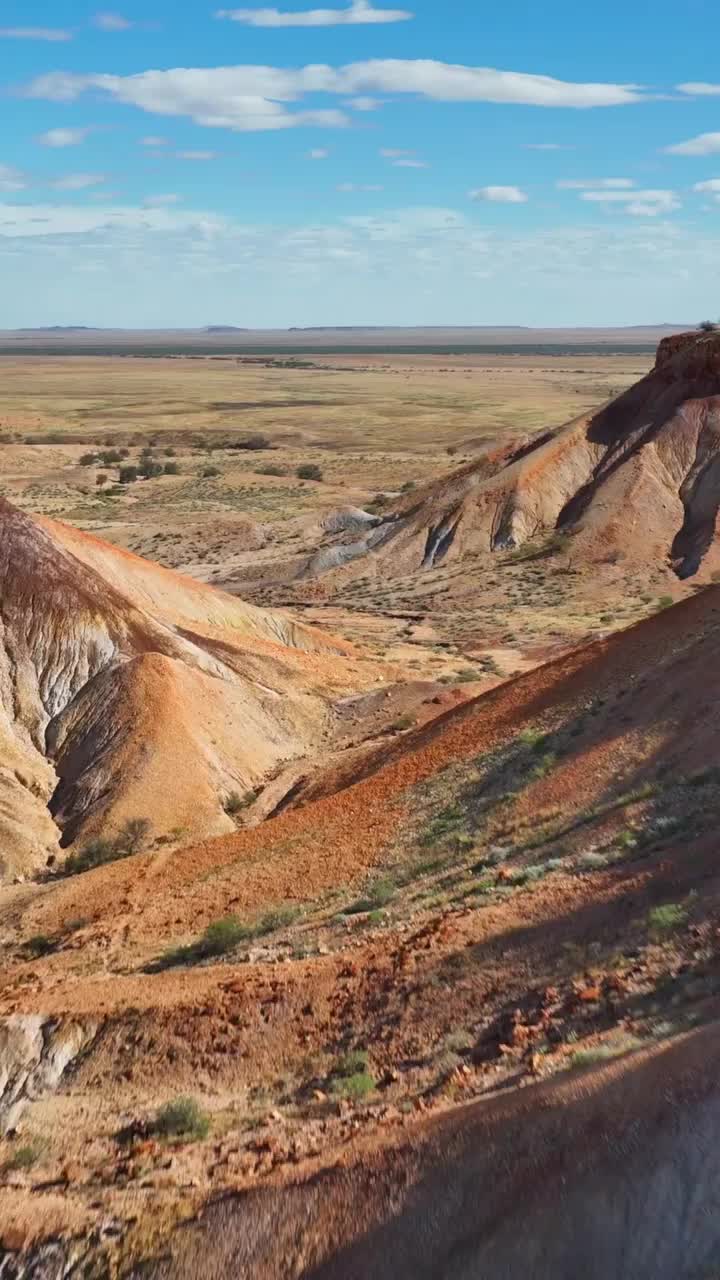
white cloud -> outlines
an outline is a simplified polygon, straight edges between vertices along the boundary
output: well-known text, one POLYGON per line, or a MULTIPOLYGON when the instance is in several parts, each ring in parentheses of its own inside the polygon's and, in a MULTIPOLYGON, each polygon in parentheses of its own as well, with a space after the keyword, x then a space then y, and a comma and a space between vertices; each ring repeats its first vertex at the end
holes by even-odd
POLYGON ((683 93, 694 96, 720 96, 720 84, 715 84, 703 82, 689 82, 676 86, 677 90, 683 93))
POLYGON ((123 16, 114 12, 101 12, 94 15, 92 22, 95 27, 106 32, 118 32, 130 29, 134 24, 123 16))
POLYGON ((143 137, 140 141, 142 146, 150 148, 158 148, 168 145, 168 139, 161 136, 150 135, 143 137))
POLYGON ((470 198, 475 201, 481 201, 494 203, 517 204, 525 203, 529 200, 527 194, 516 186, 488 186, 475 189, 468 193, 470 198))
POLYGON ((182 150, 175 153, 176 158, 188 161, 198 161, 200 162, 209 161, 217 158, 217 153, 210 150, 182 150))
POLYGON ((87 189, 104 183, 106 179, 104 175, 88 173, 79 173, 77 174, 70 174, 56 180, 48 185, 58 190, 78 191, 87 189))
POLYGON ((313 148, 307 154, 307 158, 314 160, 323 160, 328 158, 330 153, 327 149, 319 148, 313 148))
POLYGON ((625 212, 633 216, 653 217, 674 211, 682 207, 675 192, 669 190, 650 189, 629 191, 611 190, 583 191, 580 196, 581 200, 593 203, 622 205, 625 212))
POLYGON ((143 203, 147 207, 153 208, 176 205, 181 202, 182 198, 179 194, 173 193, 162 194, 154 195, 146 198, 143 203))
POLYGON ((19 191, 25 189, 28 184, 23 174, 18 170, 12 167, 0 163, 0 192, 10 192, 19 191))
POLYGON ((669 146, 664 149, 666 153, 670 154, 688 156, 699 156, 720 153, 720 132, 705 133, 683 142, 669 146))
POLYGON ((119 101, 157 115, 188 117, 200 125, 243 131, 272 130, 308 125, 343 128, 350 121, 338 108, 289 110, 286 104, 296 102, 305 95, 323 93, 350 96, 366 92, 413 94, 437 101, 514 103, 547 107, 583 108, 618 105, 644 100, 635 86, 608 84, 576 84, 547 77, 421 60, 388 60, 361 61, 338 68, 317 64, 294 69, 255 65, 209 68, 179 68, 163 71, 146 71, 130 76, 57 72, 36 78, 25 90, 26 96, 59 101, 73 101, 87 91, 100 91, 119 101))
POLYGON ((365 112, 375 111, 382 103, 382 100, 367 96, 356 96, 345 101, 344 105, 358 111, 365 112))
POLYGON ((0 204, 0 237, 26 237, 34 239, 70 235, 80 235, 116 228, 164 232, 172 229, 218 231, 226 225, 223 219, 211 214, 194 212, 189 213, 161 208, 138 208, 117 206, 35 205, 18 205, 0 204))
POLYGON ((430 167, 428 163, 420 160, 409 158, 400 158, 392 161, 393 167, 398 167, 420 169, 426 169, 430 167))
POLYGON ((524 149, 539 151, 555 151, 574 150, 575 148, 569 145, 554 143, 535 143, 533 144, 523 144, 524 149))
POLYGON ((630 190, 636 186, 634 180, 626 178, 605 178, 593 180, 561 180, 556 183, 557 188, 563 190, 630 190))
POLYGON ((716 178, 702 181, 694 185, 693 191, 700 192, 720 193, 720 178, 716 178))
POLYGON ((64 148, 81 144, 92 131, 90 127, 82 128, 60 128, 52 129, 43 134, 39 135, 37 141, 43 145, 54 148, 64 148))
POLYGON ((345 25, 378 24, 394 23, 411 19, 414 15, 410 11, 377 8, 368 0, 352 0, 348 9, 317 9, 295 12, 282 11, 275 8, 220 10, 215 16, 256 27, 323 27, 345 25))
MULTIPOLYGON (((328 324, 517 324, 517 298, 522 297, 524 324, 535 325, 639 324, 662 317, 681 323, 707 311, 707 282, 720 273, 720 231, 665 220, 603 219, 591 224, 518 229, 507 220, 492 228, 471 204, 463 214, 451 208, 408 208, 362 215, 355 213, 322 222, 244 222, 185 207, 129 207, 107 199, 59 204, 0 203, 0 251, 3 280, 2 323, 7 327, 47 324, 95 323, 113 327, 194 327, 221 313, 230 292, 242 297, 255 325, 266 327, 328 324)), ((350 211, 363 197, 346 197, 350 211)))
POLYGON ((70 31, 61 29, 26 27, 14 27, 10 28, 0 28, 0 39, 34 40, 55 43, 70 41, 73 37, 70 31))
POLYGON ((350 182, 339 183, 336 188, 338 192, 348 193, 353 192, 379 192, 384 189, 382 185, 372 184, 358 184, 350 182))

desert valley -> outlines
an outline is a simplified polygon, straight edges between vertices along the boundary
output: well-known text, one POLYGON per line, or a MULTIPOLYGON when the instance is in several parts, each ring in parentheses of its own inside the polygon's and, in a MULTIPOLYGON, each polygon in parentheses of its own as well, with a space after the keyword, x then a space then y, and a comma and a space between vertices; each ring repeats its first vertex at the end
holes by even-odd
POLYGON ((719 1162, 714 1136, 720 1003, 720 879, 715 836, 720 808, 716 666, 720 652, 720 332, 711 328, 608 343, 566 342, 562 353, 354 349, 251 353, 10 351, 2 357, 0 441, 0 1277, 102 1280, 414 1280, 584 1276, 663 1280, 720 1275, 719 1162))

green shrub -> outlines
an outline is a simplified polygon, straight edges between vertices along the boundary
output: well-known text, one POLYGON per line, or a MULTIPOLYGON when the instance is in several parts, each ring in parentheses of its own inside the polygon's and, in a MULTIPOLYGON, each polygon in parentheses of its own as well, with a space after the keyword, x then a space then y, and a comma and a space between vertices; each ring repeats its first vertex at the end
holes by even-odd
POLYGON ((348 1077, 367 1070, 369 1062, 369 1056, 367 1050, 357 1049, 348 1052, 339 1059, 333 1071, 333 1076, 348 1077))
POLYGON ((98 455, 94 453, 85 453, 79 457, 79 465, 85 467, 94 465, 98 460, 98 455))
POLYGON ((127 464, 129 465, 124 465, 119 468, 119 474, 118 478, 121 485, 126 485, 135 482, 138 478, 138 469, 135 465, 127 464))
POLYGON ((395 896, 395 887, 389 879, 383 877, 370 886, 367 895, 357 900, 345 908, 344 914, 350 915, 363 913, 379 909, 389 904, 395 896))
POLYGON ((209 1117, 194 1097, 180 1097, 162 1106, 157 1114, 153 1127, 155 1133, 164 1138, 171 1138, 201 1140, 208 1136, 211 1126, 209 1117))
POLYGON ((658 598, 658 605, 660 609, 664 609, 672 606, 674 602, 673 597, 669 595, 664 595, 658 598))
POLYGON ((136 818, 127 820, 114 839, 96 837, 85 844, 78 852, 70 854, 65 860, 62 870, 65 875, 78 874, 102 865, 127 857, 136 852, 150 831, 150 822, 144 818, 136 818))
POLYGON ((166 475, 180 475, 180 470, 179 465, 175 462, 166 462, 163 467, 163 473, 166 475))
POLYGON ((324 478, 321 468, 316 464, 309 464, 302 464, 296 468, 296 475, 299 479, 306 480, 320 481, 324 478))
POLYGON ((331 1083, 331 1092, 336 1096, 348 1099, 355 1100, 362 1098, 373 1092, 375 1088, 375 1080, 369 1072, 363 1071, 350 1076, 334 1079, 331 1083))
POLYGON ((154 460, 153 458, 148 456, 141 460, 138 470, 140 476, 144 479, 158 478, 163 473, 163 464, 154 460))
POLYGON ((200 955, 206 957, 223 955, 234 948, 248 937, 248 928, 234 915, 229 915, 208 925, 202 937, 196 946, 200 955))
POLYGON ((56 944, 53 938, 43 934, 39 934, 31 937, 24 945, 24 949, 34 957, 39 958, 48 954, 55 950, 56 944))
POLYGON ((221 475, 221 471, 218 467, 212 466, 206 466, 200 471, 201 478, 214 478, 221 475))
POLYGON ((680 928, 686 923, 688 914, 687 907, 681 903, 671 903, 659 906, 649 911, 647 921, 650 932, 659 937, 666 935, 680 928))
POLYGON ((416 726, 416 719, 408 713, 397 718, 390 726, 391 730, 401 732, 416 726))
POLYGON ((233 815, 249 807, 257 798, 257 791, 250 789, 242 795, 236 791, 230 792, 223 800, 223 809, 229 815, 233 815))
POLYGON ((276 464, 266 464, 268 465, 260 466, 255 468, 255 474, 277 477, 284 477, 287 473, 286 468, 276 464))

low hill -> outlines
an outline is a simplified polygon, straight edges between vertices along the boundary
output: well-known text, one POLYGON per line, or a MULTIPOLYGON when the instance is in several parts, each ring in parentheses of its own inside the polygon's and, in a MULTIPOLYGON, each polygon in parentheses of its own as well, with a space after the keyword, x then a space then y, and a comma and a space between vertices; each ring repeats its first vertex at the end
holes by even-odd
MULTIPOLYGON (((489 1274, 499 1258, 507 1275, 689 1277, 718 1255, 717 1218, 707 1209, 718 1180, 710 1120, 718 1109, 715 1063, 720 992, 720 880, 715 835, 720 809, 716 692, 709 676, 720 658, 720 588, 710 587, 672 609, 521 676, 341 768, 327 770, 304 797, 261 826, 178 850, 138 854, 50 885, 16 887, 6 893, 0 919, 4 942, 0 1017, 7 1076, 0 1103, 5 1128, 53 1140, 32 1169, 0 1192, 16 1251, 60 1239, 62 1257, 83 1265, 108 1253, 124 1274, 204 1280, 245 1271, 255 1277, 453 1277, 489 1274), (191 1093, 208 1115, 212 1140, 191 1128, 170 1150, 162 1139, 162 1105, 191 1093), (117 1225, 109 1241, 101 1233, 109 1212, 117 1225)), ((6 1138, 8 1160, 19 1140, 6 1138)))
POLYGON ((290 760, 304 755, 326 736, 332 700, 368 683, 348 645, 276 612, 263 611, 51 520, 29 517, 0 500, 0 736, 3 746, 0 815, 3 873, 7 877, 59 860, 58 838, 63 846, 98 835, 109 839, 132 820, 143 818, 155 837, 171 841, 234 830, 235 823, 226 811, 230 795, 241 797, 290 760))

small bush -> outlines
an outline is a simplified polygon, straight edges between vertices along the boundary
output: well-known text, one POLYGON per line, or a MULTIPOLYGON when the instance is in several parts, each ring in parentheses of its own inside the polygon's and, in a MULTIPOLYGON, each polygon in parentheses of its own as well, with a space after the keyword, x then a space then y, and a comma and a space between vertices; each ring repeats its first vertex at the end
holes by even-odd
POLYGON ((94 453, 85 453, 79 457, 79 465, 85 467, 94 465, 98 460, 98 455, 94 453))
POLYGON ((209 924, 196 947, 200 955, 206 957, 223 955, 233 949, 241 942, 247 939, 248 929, 242 923, 237 916, 230 915, 209 924))
POLYGON ((680 928, 686 923, 688 914, 686 906, 680 903, 670 903, 652 909, 648 914, 647 921, 650 932, 659 937, 664 936, 680 928))
POLYGON ((389 904, 395 896, 395 887, 389 879, 384 878, 377 881, 369 888, 367 895, 357 900, 345 908, 344 914, 348 915, 359 914, 379 909, 389 904))
POLYGON ((224 811, 229 815, 233 815, 249 807, 257 799, 257 791, 250 789, 242 795, 236 791, 230 792, 224 799, 222 803, 224 811))
POLYGON ((106 449, 101 452, 99 456, 100 460, 104 466, 111 466, 119 464, 121 462, 122 458, 121 452, 116 449, 106 449))
POLYGON ((674 602, 673 597, 669 595, 664 595, 659 598, 658 603, 658 607, 661 609, 665 609, 672 606, 674 602))
POLYGON ((63 864, 62 870, 65 875, 78 874, 94 868, 129 856, 138 850, 150 831, 150 822, 144 818, 136 818, 127 820, 114 839, 100 838, 93 838, 77 852, 70 854, 63 864))
POLYGON ((324 478, 321 468, 316 464, 302 464, 296 468, 296 475, 299 479, 306 480, 320 481, 324 478))
POLYGON ((53 938, 43 934, 33 935, 24 945, 24 949, 34 957, 39 958, 48 954, 55 950, 56 944, 53 938))
POLYGON ((284 477, 287 473, 286 468, 276 464, 266 464, 268 465, 260 466, 255 468, 255 474, 277 477, 284 477))
POLYGON ((709 320, 704 320, 698 325, 698 329, 702 332, 709 333, 714 332, 719 326, 714 322, 709 320))
POLYGON ((176 456, 176 450, 172 447, 168 447, 164 449, 164 456, 167 457, 172 458, 176 456))
POLYGON ((200 473, 201 478, 215 478, 221 475, 221 471, 218 467, 212 466, 205 466, 200 473))
POLYGON ((331 1092, 336 1096, 353 1100, 360 1099, 375 1091, 375 1080, 369 1072, 363 1071, 350 1076, 334 1079, 331 1083, 331 1092))
POLYGON ((141 460, 138 470, 140 476, 144 479, 158 478, 163 472, 163 465, 150 457, 146 457, 141 460))
POLYGON ((397 718, 390 727, 394 731, 404 731, 416 726, 416 719, 410 715, 406 714, 397 718))
POLYGON ((162 1106, 157 1114, 153 1127, 155 1133, 164 1138, 204 1140, 210 1132, 210 1118, 194 1097, 180 1097, 162 1106))
POLYGON ((108 481, 109 477, 104 473, 98 473, 96 476, 96 482, 95 480, 97 486, 102 486, 108 481))
POLYGON ((175 462, 166 462, 163 467, 163 474, 168 475, 180 475, 180 470, 179 465, 175 462))
POLYGON ((133 483, 138 479, 138 469, 135 465, 127 464, 129 465, 124 465, 119 468, 119 474, 118 478, 121 485, 125 485, 133 483))
POLYGON ((367 1051, 358 1049, 350 1051, 341 1057, 338 1061, 333 1071, 333 1076, 348 1077, 368 1069, 369 1056, 367 1051))
POLYGON ((10 1172, 18 1172, 30 1169, 40 1160, 46 1150, 45 1143, 38 1139, 32 1139, 16 1149, 3 1165, 4 1170, 10 1172))

